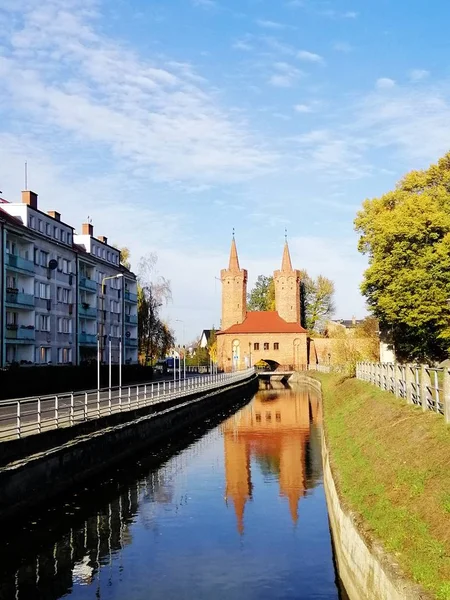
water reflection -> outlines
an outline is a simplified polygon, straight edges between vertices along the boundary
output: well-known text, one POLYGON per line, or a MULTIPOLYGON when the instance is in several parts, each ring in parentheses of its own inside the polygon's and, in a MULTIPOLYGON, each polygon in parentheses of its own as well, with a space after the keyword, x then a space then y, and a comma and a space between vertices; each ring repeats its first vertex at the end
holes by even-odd
POLYGON ((223 424, 226 484, 226 499, 233 503, 236 515, 238 532, 243 535, 245 505, 253 496, 251 465, 251 459, 253 455, 262 473, 268 476, 273 475, 278 481, 280 495, 288 500, 292 522, 296 524, 298 520, 298 507, 299 501, 309 487, 313 487, 320 477, 320 463, 316 464, 317 471, 312 474, 307 472, 307 457, 309 453, 310 427, 321 423, 321 404, 316 397, 311 398, 310 392, 306 389, 286 389, 280 384, 277 392, 272 386, 268 389, 259 391, 252 403, 223 424))
POLYGON ((186 441, 174 440, 175 449, 140 457, 147 464, 134 473, 131 462, 92 490, 88 487, 24 526, 14 537, 5 536, 0 552, 0 600, 58 599, 69 594, 72 598, 144 600, 148 598, 243 599, 299 598, 337 600, 339 596, 332 556, 325 501, 321 484, 320 429, 322 417, 320 401, 304 389, 271 389, 259 391, 251 403, 218 426, 219 420, 196 427, 186 441))

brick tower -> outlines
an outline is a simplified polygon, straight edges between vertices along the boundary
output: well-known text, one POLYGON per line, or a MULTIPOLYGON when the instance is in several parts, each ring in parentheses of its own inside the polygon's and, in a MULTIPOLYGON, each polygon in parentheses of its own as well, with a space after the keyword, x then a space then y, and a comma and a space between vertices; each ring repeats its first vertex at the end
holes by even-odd
POLYGON ((244 269, 240 269, 234 234, 231 245, 229 264, 228 269, 221 270, 222 292, 222 311, 221 330, 225 330, 233 325, 243 323, 246 316, 247 306, 247 271, 244 269))
POLYGON ((281 318, 290 323, 300 323, 300 271, 292 268, 292 266, 287 239, 286 238, 283 254, 281 270, 274 271, 275 295, 275 300, 276 310, 281 318))

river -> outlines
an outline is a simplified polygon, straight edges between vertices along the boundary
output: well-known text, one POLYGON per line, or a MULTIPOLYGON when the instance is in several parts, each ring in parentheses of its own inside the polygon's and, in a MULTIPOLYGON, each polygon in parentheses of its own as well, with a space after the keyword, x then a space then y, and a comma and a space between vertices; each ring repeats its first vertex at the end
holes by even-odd
POLYGON ((105 600, 190 599, 282 600, 295 599, 348 600, 341 588, 334 564, 322 478, 320 441, 322 417, 320 401, 313 391, 300 387, 285 388, 280 384, 278 389, 261 389, 247 406, 189 430, 185 438, 172 440, 164 449, 148 451, 135 460, 106 473, 102 479, 60 499, 57 503, 28 516, 19 527, 3 532, 0 553, 0 600, 53 600, 68 596, 74 600, 101 599, 105 600))

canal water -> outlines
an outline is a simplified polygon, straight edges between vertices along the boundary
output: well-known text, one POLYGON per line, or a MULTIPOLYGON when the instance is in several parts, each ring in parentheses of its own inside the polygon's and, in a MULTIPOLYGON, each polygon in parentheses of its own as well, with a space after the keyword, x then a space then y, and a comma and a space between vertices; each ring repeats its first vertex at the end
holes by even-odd
POLYGON ((190 430, 183 440, 175 439, 162 451, 149 452, 106 474, 102 481, 90 484, 26 520, 12 531, 3 531, 0 553, 0 600, 30 600, 59 598, 116 600, 178 599, 212 600, 319 599, 327 600, 348 599, 340 587, 334 563, 322 478, 320 439, 322 418, 320 401, 313 391, 300 387, 285 388, 260 390, 250 403, 233 414, 221 415, 213 421, 190 430))

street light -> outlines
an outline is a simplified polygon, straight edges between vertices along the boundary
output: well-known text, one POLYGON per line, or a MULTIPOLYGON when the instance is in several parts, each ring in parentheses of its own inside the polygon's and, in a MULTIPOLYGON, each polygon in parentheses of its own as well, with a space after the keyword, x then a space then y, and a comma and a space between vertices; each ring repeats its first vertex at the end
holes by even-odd
MULTIPOLYGON (((105 282, 108 280, 124 278, 124 274, 115 274, 117 275, 104 277, 101 282, 102 304, 102 309, 105 314, 105 299, 104 297, 106 292, 105 287, 105 282)), ((101 359, 100 336, 98 332, 97 337, 98 344, 97 345, 98 358, 97 373, 97 378, 98 400, 100 396, 100 365, 101 359)), ((109 394, 111 397, 111 386, 112 382, 111 379, 112 375, 111 370, 111 364, 112 360, 111 353, 111 331, 109 337, 109 394)), ((122 347, 121 349, 122 341, 122 336, 120 336, 119 341, 119 387, 121 387, 122 380, 121 365, 122 347)), ((104 328, 106 325, 106 315, 104 314, 105 319, 104 328)))

